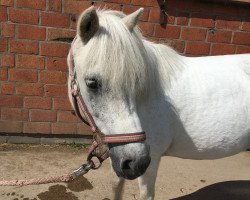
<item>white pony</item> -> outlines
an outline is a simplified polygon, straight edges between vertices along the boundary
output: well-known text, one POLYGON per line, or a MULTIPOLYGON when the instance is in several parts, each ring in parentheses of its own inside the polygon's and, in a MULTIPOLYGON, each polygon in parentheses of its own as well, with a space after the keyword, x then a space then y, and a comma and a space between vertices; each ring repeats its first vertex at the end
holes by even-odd
POLYGON ((250 148, 250 54, 240 55, 197 57, 183 57, 170 48, 161 44, 155 44, 144 39, 135 25, 144 9, 140 9, 127 16, 120 12, 107 10, 96 10, 93 6, 82 13, 78 21, 76 40, 72 46, 74 63, 82 96, 96 124, 104 134, 112 134, 145 131, 147 136, 146 143, 138 143, 122 144, 110 146, 110 153, 113 169, 119 177, 115 182, 114 188, 114 199, 121 199, 121 192, 124 178, 133 179, 139 177, 140 199, 154 199, 154 187, 161 156, 166 155, 190 159, 215 159, 233 155, 250 148), (147 144, 151 147, 149 153, 147 144))

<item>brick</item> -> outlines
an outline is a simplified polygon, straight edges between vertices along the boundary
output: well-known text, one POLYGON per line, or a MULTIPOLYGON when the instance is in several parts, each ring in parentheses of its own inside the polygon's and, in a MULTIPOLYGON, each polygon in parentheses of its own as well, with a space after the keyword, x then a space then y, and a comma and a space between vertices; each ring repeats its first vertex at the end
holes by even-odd
POLYGON ((6 80, 8 79, 8 72, 6 68, 0 68, 0 80, 3 80, 1 81, 6 80))
POLYGON ((201 14, 200 13, 198 14, 194 13, 196 14, 192 14, 191 18, 191 22, 190 25, 193 26, 208 27, 212 28, 213 27, 215 26, 215 21, 213 16, 201 14))
POLYGON ((206 29, 196 28, 188 28, 184 27, 182 31, 181 38, 185 40, 195 40, 200 41, 205 40, 207 31, 206 29))
POLYGON ((18 23, 31 24, 38 24, 38 20, 39 16, 37 11, 33 10, 26 10, 11 8, 9 8, 9 17, 10 21, 18 23))
MULTIPOLYGON (((123 12, 128 15, 129 14, 133 13, 134 12, 141 7, 137 6, 126 5, 124 6, 123 7, 123 12)), ((149 15, 149 9, 145 8, 141 17, 140 18, 141 21, 148 21, 149 15)))
POLYGON ((7 8, 5 7, 0 7, 0 20, 1 22, 6 21, 7 21, 8 17, 7 12, 7 8))
POLYGON ((46 38, 46 28, 34 26, 26 25, 19 25, 17 28, 17 38, 25 39, 40 40, 45 40, 46 38))
POLYGON ((250 33, 244 32, 236 32, 234 33, 233 42, 234 44, 249 45, 250 45, 250 33))
POLYGON ((1 85, 1 94, 14 94, 14 83, 12 82, 2 82, 1 85))
POLYGON ((214 42, 229 43, 231 42, 232 35, 232 31, 218 30, 211 30, 213 31, 209 31, 208 36, 208 41, 210 42, 214 42))
POLYGON ((52 58, 48 57, 47 60, 47 69, 50 70, 68 71, 67 61, 66 58, 59 58, 53 57, 55 58, 51 57, 52 58))
POLYGON ((35 1, 27 0, 17 0, 16 2, 16 6, 20 8, 27 8, 36 9, 40 9, 44 10, 46 7, 46 1, 44 0, 33 0, 35 1))
POLYGON ((216 28, 227 29, 238 30, 241 24, 241 20, 239 18, 225 17, 219 17, 221 18, 217 19, 216 28))
POLYGON ((241 54, 250 53, 250 46, 237 46, 236 50, 236 54, 241 54))
POLYGON ((46 85, 45 88, 45 92, 46 96, 51 97, 67 97, 68 95, 67 91, 67 87, 66 86, 56 85, 46 85))
POLYGON ((76 34, 76 31, 74 31, 66 29, 59 29, 49 28, 48 31, 48 35, 47 40, 53 40, 59 38, 74 38, 76 34))
POLYGON ((143 22, 139 22, 138 25, 139 29, 141 30, 143 35, 146 36, 152 36, 154 32, 154 24, 150 23, 143 22))
POLYGON ((7 38, 0 38, 0 52, 7 52, 8 47, 8 43, 7 38))
POLYGON ((52 84, 65 84, 67 81, 67 77, 65 72, 53 71, 41 71, 40 74, 40 81, 41 83, 52 84))
POLYGON ((51 129, 52 127, 52 133, 55 134, 75 134, 77 133, 76 124, 72 123, 52 123, 51 129))
POLYGON ((37 41, 23 40, 11 40, 10 43, 10 52, 16 53, 33 54, 38 54, 38 43, 37 41))
MULTIPOLYGON (((150 11, 149 16, 149 20, 147 21, 151 22, 154 22, 159 23, 160 21, 161 12, 159 8, 151 8, 150 11)), ((170 24, 174 24, 175 20, 175 16, 174 13, 170 12, 172 11, 167 11, 168 15, 167 15, 165 23, 170 24)))
POLYGON ((120 4, 112 3, 100 2, 101 1, 97 2, 94 2, 94 6, 99 7, 101 9, 107 9, 120 11, 121 10, 121 6, 120 4))
POLYGON ((1 95, 0 98, 0 107, 8 107, 19 108, 23 106, 23 97, 18 96, 14 96, 6 95, 7 96, 1 95))
POLYGON ((157 1, 153 0, 132 0, 131 4, 133 5, 146 6, 158 7, 159 6, 157 1))
POLYGON ((83 123, 78 123, 77 126, 77 134, 84 135, 92 135, 92 131, 91 131, 90 127, 83 123))
POLYGON ((66 57, 69 51, 70 44, 69 46, 69 44, 59 43, 42 43, 41 46, 41 55, 50 56, 66 57))
POLYGON ((236 53, 237 54, 250 53, 250 46, 237 46, 236 53))
POLYGON ((72 108, 70 102, 68 98, 54 98, 53 101, 53 108, 56 110, 72 110, 72 108))
POLYGON ((35 108, 39 109, 37 108, 44 109, 51 109, 52 107, 52 102, 51 98, 43 97, 25 97, 24 100, 24 107, 27 108, 35 108))
POLYGON ((197 55, 208 55, 210 50, 210 44, 202 42, 187 42, 186 45, 186 52, 185 52, 186 54, 197 55))
POLYGON ((246 22, 243 22, 242 26, 242 30, 250 31, 250 22, 248 21, 244 21, 246 22))
POLYGON ((69 15, 57 13, 52 13, 42 12, 41 15, 41 25, 46 26, 57 27, 68 28, 70 26, 70 22, 69 15))
POLYGON ((30 113, 30 120, 36 122, 55 122, 56 120, 56 113, 55 111, 47 110, 31 110, 30 113))
POLYGON ((211 51, 211 55, 221 55, 234 54, 235 52, 235 45, 225 44, 212 44, 211 51))
POLYGON ((45 61, 44 57, 33 55, 17 55, 16 58, 16 67, 18 68, 22 68, 39 69, 44 69, 44 65, 45 61))
POLYGON ((174 49, 180 53, 183 53, 184 51, 185 46, 185 42, 184 41, 174 40, 167 40, 165 43, 170 46, 174 48, 174 49))
POLYGON ((73 115, 71 111, 58 111, 57 114, 57 118, 59 122, 75 122, 79 121, 79 118, 75 115, 73 115))
POLYGON ((13 67, 15 65, 15 61, 14 56, 13 54, 2 54, 1 57, 1 67, 13 67))
POLYGON ((47 134, 51 133, 51 128, 50 123, 46 122, 27 122, 29 123, 24 123, 24 128, 23 126, 24 132, 25 133, 40 133, 47 134))
POLYGON ((14 0, 0 0, 0 5, 7 6, 14 6, 14 0))
POLYGON ((36 70, 26 70, 14 69, 10 69, 9 72, 9 80, 11 81, 28 82, 37 82, 38 78, 38 75, 36 70))
POLYGON ((21 133, 23 129, 23 124, 22 122, 8 121, 1 121, 0 124, 0 132, 3 133, 21 133))
POLYGON ((48 9, 51 11, 61 11, 62 9, 62 4, 61 0, 49 0, 48 5, 48 9))
POLYGON ((80 13, 92 5, 91 2, 87 1, 76 1, 68 0, 64 0, 64 12, 69 13, 80 13))
POLYGON ((1 26, 1 36, 6 37, 14 37, 15 31, 15 26, 14 24, 2 23, 1 26))
POLYGON ((43 86, 42 84, 26 83, 22 83, 24 84, 16 84, 16 92, 17 94, 26 95, 34 95, 38 96, 43 94, 44 93, 43 86))
POLYGON ((178 39, 180 37, 180 33, 181 29, 179 26, 168 26, 168 25, 165 27, 160 26, 162 25, 156 25, 155 36, 158 37, 163 38, 167 38, 178 39))
POLYGON ((179 14, 178 12, 177 23, 176 21, 177 25, 188 25, 190 16, 189 17, 190 14, 186 12, 180 12, 179 14))
POLYGON ((17 108, 2 108, 1 113, 1 119, 4 120, 22 121, 27 121, 29 116, 28 111, 29 110, 17 108))
POLYGON ((149 20, 147 21, 152 22, 159 22, 160 20, 160 18, 161 12, 159 8, 154 8, 156 9, 152 8, 150 10, 149 16, 149 20))

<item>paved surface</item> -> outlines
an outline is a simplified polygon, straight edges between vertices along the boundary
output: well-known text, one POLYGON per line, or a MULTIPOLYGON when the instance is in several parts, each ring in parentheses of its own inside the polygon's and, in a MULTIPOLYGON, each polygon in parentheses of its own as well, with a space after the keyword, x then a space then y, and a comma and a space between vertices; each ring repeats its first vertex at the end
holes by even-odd
MULTIPOLYGON (((250 200, 250 151, 231 157, 213 161, 200 161, 186 160, 168 157, 163 157, 160 167, 156 185, 156 200, 174 199, 177 200, 250 200)), ((0 179, 30 178, 61 174, 66 173, 79 166, 86 156, 86 150, 78 147, 54 145, 22 145, 2 144, 0 147, 0 179)), ((111 179, 110 166, 107 160, 100 170, 92 171, 76 182, 69 184, 51 184, 35 186, 15 187, 0 187, 0 199, 3 200, 109 200, 111 197, 111 179)), ((138 199, 139 193, 137 181, 127 181, 125 186, 124 197, 125 200, 138 199)))

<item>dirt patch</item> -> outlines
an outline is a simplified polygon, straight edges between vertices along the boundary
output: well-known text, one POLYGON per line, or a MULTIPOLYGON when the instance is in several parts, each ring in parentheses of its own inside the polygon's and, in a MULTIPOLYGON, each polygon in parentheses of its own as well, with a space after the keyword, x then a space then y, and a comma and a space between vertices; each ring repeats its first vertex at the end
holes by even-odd
POLYGON ((74 200, 80 200, 71 192, 67 192, 67 188, 63 185, 52 185, 54 186, 50 186, 48 191, 43 192, 37 195, 40 200, 69 200, 67 199, 74 200))
POLYGON ((68 183, 68 188, 72 191, 76 192, 80 192, 86 190, 86 189, 91 190, 93 189, 93 187, 91 183, 84 177, 81 177, 77 179, 72 182, 68 183))
MULTIPOLYGON (((202 161, 186 160, 168 157, 163 158, 160 166, 156 183, 156 200, 164 200, 168 199, 181 200, 222 200, 250 200, 250 152, 244 152, 235 156, 213 161, 202 161)), ((79 167, 86 160, 86 150, 84 147, 64 145, 18 145, 0 144, 0 179, 4 179, 8 180, 15 179, 26 179, 43 177, 48 176, 59 175, 70 172, 74 169, 79 167)), ((83 177, 69 184, 51 184, 20 187, 0 187, 0 199, 7 200, 99 200, 111 200, 111 186, 112 176, 110 172, 110 165, 107 160, 99 170, 91 171, 83 177)), ((137 180, 125 182, 124 200, 139 199, 139 192, 137 180)))

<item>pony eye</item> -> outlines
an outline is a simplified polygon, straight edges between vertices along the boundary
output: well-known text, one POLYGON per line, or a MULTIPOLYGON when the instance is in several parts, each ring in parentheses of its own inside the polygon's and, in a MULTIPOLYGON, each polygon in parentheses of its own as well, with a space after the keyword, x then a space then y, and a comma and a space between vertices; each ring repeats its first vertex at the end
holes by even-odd
POLYGON ((99 88, 100 88, 101 84, 97 81, 98 80, 94 78, 90 78, 85 80, 86 84, 87 87, 93 90, 95 90, 99 88))

